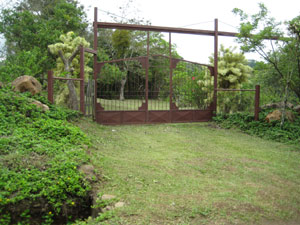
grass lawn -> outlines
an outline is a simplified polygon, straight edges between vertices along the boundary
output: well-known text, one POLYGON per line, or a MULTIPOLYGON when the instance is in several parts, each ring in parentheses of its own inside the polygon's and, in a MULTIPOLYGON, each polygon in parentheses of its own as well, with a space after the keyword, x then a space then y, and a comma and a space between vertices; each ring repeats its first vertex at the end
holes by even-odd
POLYGON ((101 171, 105 180, 102 187, 98 187, 102 193, 115 195, 127 204, 122 208, 114 210, 116 216, 104 222, 106 224, 279 224, 300 224, 300 153, 299 146, 292 146, 264 140, 235 131, 215 128, 212 123, 174 124, 127 126, 102 126, 85 119, 77 124, 89 135, 95 147, 91 150, 93 162, 101 171))

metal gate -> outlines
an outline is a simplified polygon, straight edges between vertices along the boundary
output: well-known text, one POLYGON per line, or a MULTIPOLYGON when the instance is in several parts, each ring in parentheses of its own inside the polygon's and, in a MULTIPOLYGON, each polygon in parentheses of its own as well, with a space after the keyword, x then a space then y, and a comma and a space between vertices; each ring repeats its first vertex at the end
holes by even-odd
POLYGON ((97 85, 96 121, 102 124, 109 124, 113 125, 122 124, 168 123, 177 122, 192 122, 209 121, 213 115, 213 90, 209 90, 203 91, 199 82, 203 82, 204 76, 212 76, 211 82, 213 83, 213 67, 206 65, 168 57, 163 55, 147 55, 149 56, 115 60, 98 63, 97 71, 98 73, 96 81, 97 85))
POLYGON ((215 29, 214 31, 152 26, 147 25, 129 24, 98 22, 97 7, 94 10, 94 51, 97 51, 98 45, 98 34, 102 33, 97 29, 120 29, 147 32, 147 55, 133 58, 127 58, 103 62, 98 62, 98 57, 94 55, 95 102, 95 120, 102 124, 133 124, 156 123, 191 122, 210 121, 216 109, 217 95, 217 85, 218 35, 228 35, 228 32, 219 33, 218 30, 217 20, 215 20, 215 29), (171 39, 172 33, 178 33, 192 35, 205 35, 214 37, 214 66, 205 65, 184 60, 172 57, 172 46, 171 39), (163 53, 169 55, 158 55, 150 54, 149 32, 164 32, 169 34, 168 53, 163 53), (212 79, 206 79, 207 82, 211 82, 211 90, 206 90, 199 84, 208 76, 212 79))

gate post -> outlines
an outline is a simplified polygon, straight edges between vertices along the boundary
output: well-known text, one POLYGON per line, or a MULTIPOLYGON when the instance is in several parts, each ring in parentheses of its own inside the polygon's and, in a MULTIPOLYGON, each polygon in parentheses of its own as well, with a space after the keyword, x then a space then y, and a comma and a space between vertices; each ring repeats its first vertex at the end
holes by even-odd
POLYGON ((48 79, 47 77, 48 83, 47 87, 48 93, 48 101, 53 104, 54 103, 53 96, 53 71, 48 71, 48 79))
POLYGON ((148 30, 147 35, 147 56, 146 63, 145 82, 145 91, 146 91, 145 95, 146 111, 146 123, 149 122, 149 83, 149 64, 150 48, 150 34, 148 30))
MULTIPOLYGON (((95 80, 94 89, 94 120, 96 120, 97 98, 97 73, 98 69, 97 64, 97 54, 94 54, 94 82, 95 80)), ((97 44, 98 39, 97 34, 98 30, 97 26, 98 14, 98 9, 96 6, 94 9, 94 21, 93 25, 94 37, 93 49, 97 52, 98 42, 97 44)))
POLYGON ((170 72, 169 77, 169 86, 170 84, 169 91, 170 100, 169 98, 170 117, 170 122, 172 122, 172 117, 173 101, 173 84, 172 80, 173 75, 172 58, 172 36, 170 31, 169 34, 169 66, 170 64, 169 71, 170 69, 169 74, 170 72))
POLYGON ((254 118, 257 122, 259 119, 259 112, 260 96, 260 85, 256 85, 255 88, 255 114, 254 118))
POLYGON ((80 110, 85 116, 85 110, 84 93, 84 50, 83 46, 80 46, 80 80, 81 78, 80 83, 80 110))
POLYGON ((214 41, 214 90, 213 105, 213 109, 214 113, 212 114, 216 115, 217 111, 217 93, 218 75, 218 19, 215 19, 215 24, 214 41))

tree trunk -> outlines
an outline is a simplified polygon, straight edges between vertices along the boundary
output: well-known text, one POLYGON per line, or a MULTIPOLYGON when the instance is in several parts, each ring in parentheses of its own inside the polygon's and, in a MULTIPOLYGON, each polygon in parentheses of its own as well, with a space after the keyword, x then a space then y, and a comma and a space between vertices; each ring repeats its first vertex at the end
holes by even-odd
MULTIPOLYGON (((69 108, 70 108, 74 110, 79 110, 79 102, 77 96, 76 87, 75 89, 74 81, 68 79, 67 84, 69 91, 69 100, 68 104, 69 108)), ((65 58, 62 51, 60 50, 59 49, 58 53, 64 64, 65 71, 67 72, 66 77, 67 78, 71 78, 72 72, 71 64, 76 55, 79 53, 79 48, 77 48, 72 54, 69 58, 65 58)))
MULTIPOLYGON (((79 102, 77 96, 76 87, 75 89, 74 81, 68 79, 67 84, 69 91, 69 98, 68 105, 70 109, 75 110, 79 110, 79 102)), ((72 70, 71 72, 70 62, 71 64, 70 60, 66 60, 65 63, 65 71, 67 72, 66 76, 67 78, 71 78, 72 70)))
POLYGON ((69 91, 69 103, 68 101, 69 108, 71 108, 73 110, 79 110, 79 101, 78 101, 76 89, 73 81, 68 79, 67 84, 69 91))
POLYGON ((125 76, 124 79, 123 77, 121 81, 120 96, 120 101, 124 101, 125 100, 124 93, 125 85, 127 80, 125 76))

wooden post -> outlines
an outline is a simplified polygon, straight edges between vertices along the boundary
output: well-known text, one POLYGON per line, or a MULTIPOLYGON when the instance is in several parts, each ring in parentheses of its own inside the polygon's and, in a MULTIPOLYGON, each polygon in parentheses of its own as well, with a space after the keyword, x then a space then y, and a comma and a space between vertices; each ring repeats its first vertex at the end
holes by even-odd
POLYGON ((84 93, 84 50, 83 46, 80 46, 80 80, 81 78, 80 83, 80 110, 85 116, 85 110, 84 93))
POLYGON ((213 107, 214 115, 216 115, 217 111, 217 97, 218 79, 218 19, 215 19, 215 25, 214 42, 214 90, 213 103, 213 107))
POLYGON ((54 103, 53 94, 53 71, 48 71, 48 83, 47 87, 48 91, 48 98, 49 102, 53 104, 54 103))
POLYGON ((257 122, 259 119, 259 114, 260 108, 259 110, 260 100, 260 85, 256 85, 255 88, 255 113, 254 118, 257 122))

